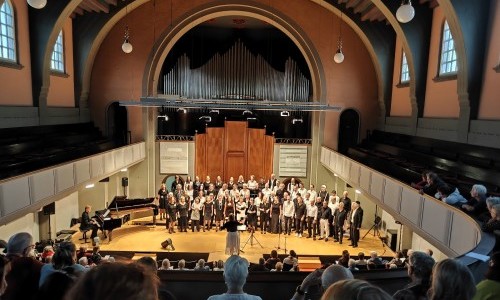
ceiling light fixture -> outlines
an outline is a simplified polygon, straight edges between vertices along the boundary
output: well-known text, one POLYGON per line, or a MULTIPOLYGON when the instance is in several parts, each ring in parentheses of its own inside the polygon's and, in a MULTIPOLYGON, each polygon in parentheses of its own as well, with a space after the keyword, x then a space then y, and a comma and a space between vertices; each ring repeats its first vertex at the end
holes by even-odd
MULTIPOLYGON (((131 43, 130 42, 130 34, 128 25, 126 25, 125 28, 124 43, 123 41, 122 47, 122 51, 127 54, 131 53, 133 51, 133 47, 131 43)), ((127 18, 128 14, 128 2, 126 5, 126 12, 125 19, 127 18)))
POLYGON ((158 115, 157 118, 159 119, 163 119, 163 121, 168 121, 169 119, 168 115, 158 115))
POLYGON ((41 9, 45 7, 47 3, 47 0, 27 0, 27 3, 32 7, 36 9, 41 9))
POLYGON ((177 112, 187 113, 187 110, 184 108, 178 108, 177 112))
POLYGON ((217 109, 213 109, 208 112, 214 114, 219 114, 219 110, 217 109))
POLYGON ((283 111, 279 114, 283 117, 289 117, 290 116, 290 112, 288 111, 283 111))
POLYGON ((303 119, 301 118, 296 118, 292 120, 292 124, 301 123, 303 123, 303 119))
POLYGON ((211 122, 212 118, 209 116, 201 116, 200 118, 199 116, 199 120, 203 120, 208 123, 209 122, 211 122))
POLYGON ((92 182, 91 184, 88 184, 84 187, 87 189, 93 188, 95 186, 92 182))
POLYGON ((411 21, 414 18, 415 14, 415 10, 411 3, 411 0, 402 0, 401 6, 397 9, 396 13, 396 17, 399 22, 403 23, 407 23, 411 21))
POLYGON ((342 39, 342 11, 340 15, 339 30, 339 35, 337 43, 337 50, 335 55, 334 56, 334 61, 339 64, 343 62, 345 57, 344 56, 342 49, 343 44, 342 39))
POLYGON ((244 110, 242 113, 242 115, 250 114, 251 116, 253 113, 253 112, 249 110, 244 110))

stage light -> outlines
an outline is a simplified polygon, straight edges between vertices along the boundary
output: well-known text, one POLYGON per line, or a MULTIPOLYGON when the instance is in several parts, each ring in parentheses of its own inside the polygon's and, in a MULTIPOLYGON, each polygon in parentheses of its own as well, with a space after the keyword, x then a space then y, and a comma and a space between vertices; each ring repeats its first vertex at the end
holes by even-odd
POLYGON ((171 238, 167 238, 166 240, 161 243, 161 247, 164 249, 168 249, 169 246, 173 252, 174 250, 175 252, 175 246, 174 248, 173 242, 171 238))
POLYGON ((203 120, 208 123, 209 121, 210 123, 212 118, 209 116, 202 116, 198 118, 200 119, 198 120, 203 120))
POLYGON ((361 194, 361 191, 356 189, 355 191, 357 194, 361 194))
POLYGON ((124 172, 125 172, 129 169, 126 168, 124 168, 119 171, 124 172))
POLYGON ((303 123, 303 119, 301 118, 299 119, 294 119, 292 120, 292 124, 301 123, 303 123))
POLYGON ((283 117, 287 117, 290 116, 290 112, 288 111, 283 111, 279 114, 283 117))
POLYGON ((95 187, 93 186, 95 186, 92 182, 91 184, 88 184, 84 187, 88 189, 95 187))

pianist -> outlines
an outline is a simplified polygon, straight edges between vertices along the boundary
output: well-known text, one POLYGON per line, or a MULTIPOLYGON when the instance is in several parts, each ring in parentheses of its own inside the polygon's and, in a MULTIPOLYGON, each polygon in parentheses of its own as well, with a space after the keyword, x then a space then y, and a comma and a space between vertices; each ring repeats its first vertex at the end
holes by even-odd
POLYGON ((91 210, 91 206, 90 205, 86 205, 85 207, 85 211, 82 213, 80 230, 84 231, 88 230, 92 230, 91 236, 90 237, 92 241, 97 235, 98 225, 97 225, 95 220, 91 219, 89 214, 91 210))

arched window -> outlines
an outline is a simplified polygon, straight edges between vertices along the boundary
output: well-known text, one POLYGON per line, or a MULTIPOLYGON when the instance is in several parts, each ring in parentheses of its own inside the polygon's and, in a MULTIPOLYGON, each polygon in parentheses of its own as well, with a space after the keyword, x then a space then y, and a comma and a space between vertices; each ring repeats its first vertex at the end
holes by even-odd
POLYGON ((439 76, 446 75, 451 75, 457 73, 457 57, 455 49, 454 41, 447 21, 445 21, 443 26, 442 35, 441 54, 440 59, 439 76))
POLYGON ((408 83, 410 80, 410 76, 408 64, 404 50, 402 53, 401 68, 400 83, 408 83))
POLYGON ((13 7, 9 0, 5 0, 0 8, 0 59, 10 61, 15 63, 17 59, 16 54, 15 22, 13 7))
POLYGON ((64 73, 65 72, 64 63, 64 48, 63 31, 61 30, 58 36, 53 49, 51 60, 51 70, 58 72, 64 73))

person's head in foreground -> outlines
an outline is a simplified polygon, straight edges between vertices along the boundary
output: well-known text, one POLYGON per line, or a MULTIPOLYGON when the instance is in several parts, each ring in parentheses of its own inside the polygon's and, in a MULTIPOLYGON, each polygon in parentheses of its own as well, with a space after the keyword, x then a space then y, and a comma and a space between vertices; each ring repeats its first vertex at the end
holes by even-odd
POLYGON ((461 300, 467 300, 472 299, 476 291, 474 279, 470 270, 465 266, 453 259, 446 259, 437 263, 434 267, 432 277, 432 283, 430 288, 428 294, 430 300, 446 299, 461 300))
POLYGON ((323 295, 321 299, 324 300, 363 300, 367 299, 374 300, 392 300, 392 297, 387 293, 378 287, 374 286, 367 282, 363 280, 355 279, 350 279, 346 280, 342 280, 335 283, 328 288, 323 295))

